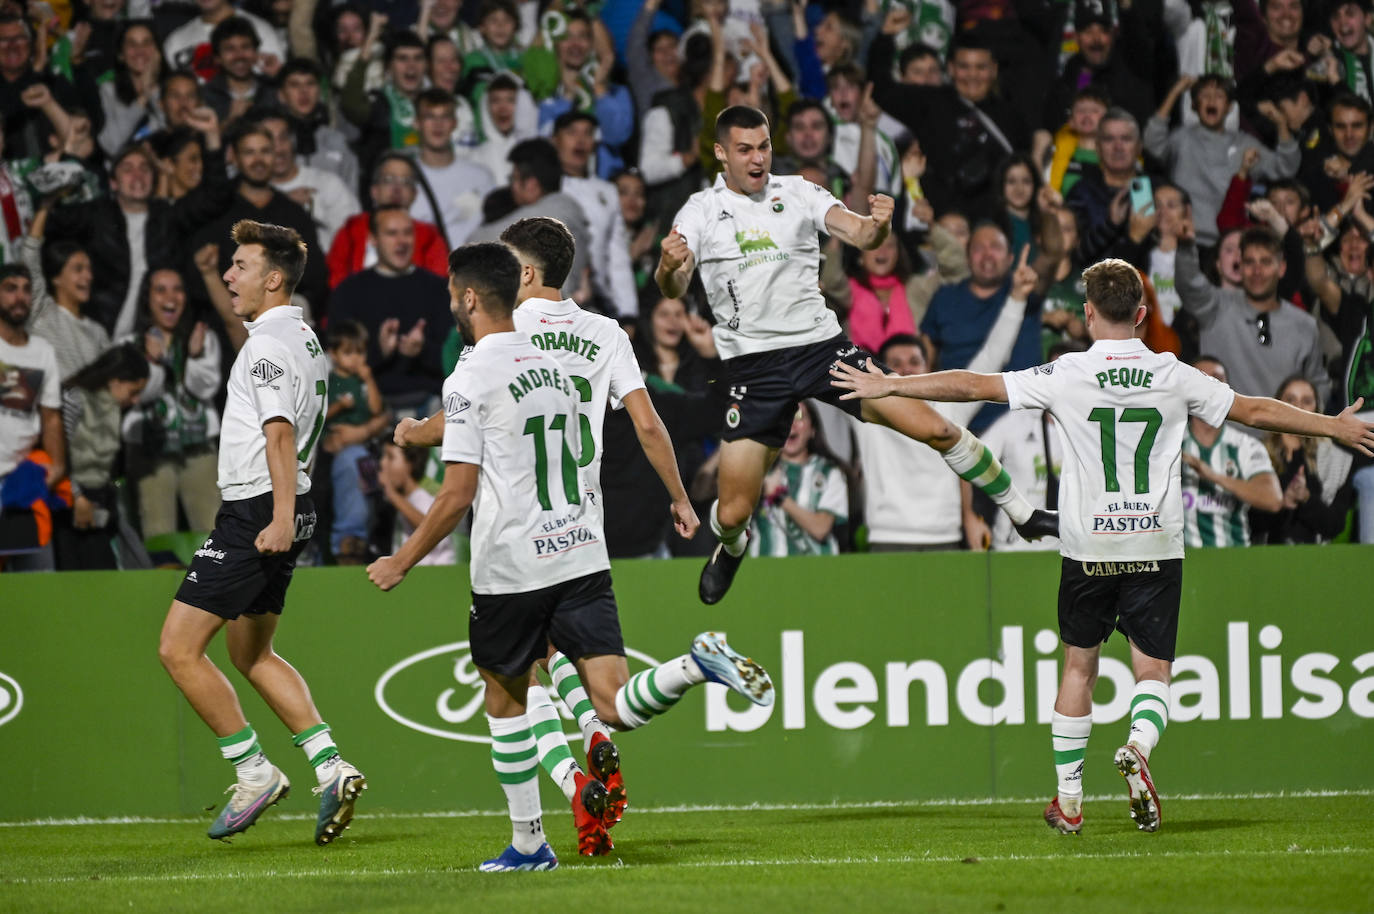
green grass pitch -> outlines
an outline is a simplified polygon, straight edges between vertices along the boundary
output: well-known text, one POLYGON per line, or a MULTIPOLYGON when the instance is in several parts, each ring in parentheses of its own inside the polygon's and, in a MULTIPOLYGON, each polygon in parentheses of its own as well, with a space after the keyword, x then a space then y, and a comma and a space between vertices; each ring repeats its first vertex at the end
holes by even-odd
POLYGON ((293 796, 230 844, 210 841, 204 834, 212 813, 200 819, 85 823, 0 823, 0 911, 319 911, 432 911, 763 912, 877 911, 1180 912, 1353 912, 1374 910, 1374 793, 1283 797, 1171 798, 1164 794, 1162 830, 1140 834, 1129 820, 1123 793, 1089 799, 1082 836, 1060 837, 1039 819, 1043 801, 705 809, 631 810, 612 833, 617 845, 610 858, 578 858, 570 814, 549 810, 544 823, 563 865, 551 873, 482 874, 474 867, 506 845, 510 828, 503 815, 484 813, 437 815, 391 814, 368 808, 366 793, 352 827, 331 848, 314 847, 310 794, 293 796))

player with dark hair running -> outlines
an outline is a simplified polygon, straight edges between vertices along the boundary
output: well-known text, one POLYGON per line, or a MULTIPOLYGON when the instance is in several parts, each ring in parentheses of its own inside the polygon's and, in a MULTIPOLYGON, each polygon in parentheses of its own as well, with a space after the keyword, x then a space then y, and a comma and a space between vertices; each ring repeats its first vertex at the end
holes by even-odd
POLYGON ((843 397, 871 402, 891 396, 950 401, 1008 402, 1013 409, 1048 409, 1060 427, 1067 450, 1059 490, 1062 565, 1057 618, 1066 658, 1053 716, 1052 739, 1059 790, 1044 812, 1046 823, 1063 834, 1082 831, 1083 761, 1092 722, 1092 698, 1101 647, 1115 628, 1128 638, 1135 681, 1128 740, 1115 752, 1115 765, 1128 783, 1131 816, 1140 830, 1155 832, 1163 818, 1147 760, 1168 722, 1170 672, 1175 653, 1184 550, 1184 522, 1179 455, 1190 415, 1217 427, 1227 419, 1261 429, 1335 439, 1370 456, 1374 429, 1355 416, 1360 400, 1335 417, 1310 413, 1271 398, 1245 396, 1167 353, 1153 353, 1134 334, 1147 313, 1137 269, 1120 260, 1106 260, 1085 270, 1087 327, 1094 344, 1086 352, 1062 354, 1054 363, 997 375, 952 370, 911 377, 884 375, 871 361, 864 370, 845 364, 832 369, 835 387, 849 390, 843 397))
POLYGON ((314 532, 316 519, 309 472, 324 421, 328 366, 317 338, 289 299, 305 268, 307 247, 293 229, 243 220, 233 225, 232 238, 238 246, 225 277, 234 313, 245 320, 248 337, 231 368, 221 429, 218 477, 223 503, 210 536, 196 553, 166 617, 158 650, 162 663, 187 700, 217 736, 222 753, 238 770, 232 797, 208 831, 211 838, 227 838, 252 826, 266 809, 288 795, 288 777, 266 758, 230 683, 204 652, 214 635, 225 628, 229 658, 286 725, 315 768, 321 802, 315 830, 316 844, 330 844, 348 825, 366 781, 357 768, 342 759, 301 675, 273 650, 273 640, 297 557, 314 532))
POLYGON ((862 249, 876 249, 888 236, 894 203, 888 195, 870 195, 867 217, 850 211, 827 190, 798 176, 770 175, 772 152, 768 119, 754 107, 732 106, 717 117, 715 153, 724 168, 712 188, 693 194, 676 216, 672 232, 663 241, 656 279, 665 296, 681 297, 699 266, 716 322, 713 334, 727 371, 730 400, 720 454, 719 497, 711 509, 710 526, 720 542, 701 574, 699 596, 707 604, 717 603, 728 590, 746 550, 748 524, 758 500, 764 476, 786 438, 800 400, 814 397, 839 406, 862 420, 882 424, 938 450, 953 471, 981 489, 1009 515, 1021 535, 1028 540, 1058 532, 1053 513, 1031 508, 991 453, 969 430, 946 420, 923 403, 896 401, 861 404, 841 401, 830 386, 828 370, 836 361, 859 366, 872 357, 846 337, 819 292, 820 232, 862 249))
MULTIPOLYGON (((583 855, 608 854, 613 845, 606 830, 620 815, 602 777, 618 776, 618 755, 605 727, 569 698, 585 734, 592 779, 572 759, 546 694, 529 688, 532 669, 552 644, 561 653, 553 667, 577 665, 603 717, 626 730, 669 707, 689 687, 712 679, 760 703, 772 703, 771 683, 763 669, 732 652, 720 637, 699 636, 689 654, 629 677, 602 529, 598 484, 581 470, 595 467, 601 414, 610 395, 622 400, 645 428, 646 452, 669 484, 678 531, 689 534, 697 523, 683 492, 667 435, 649 403, 628 346, 595 321, 604 321, 623 337, 615 323, 580 311, 573 302, 553 298, 572 259, 572 238, 556 219, 528 219, 509 227, 507 243, 523 252, 519 261, 504 244, 466 244, 450 256, 450 289, 456 323, 469 349, 445 383, 441 439, 446 471, 442 490, 424 520, 398 552, 368 566, 369 578, 387 591, 473 506, 473 602, 469 620, 473 658, 486 683, 486 703, 493 743, 493 762, 509 801, 512 843, 501 855, 482 864, 483 871, 545 870, 557 867, 557 857, 544 840, 537 779, 541 754, 571 802, 583 855), (637 716, 625 694, 635 686, 667 704, 637 716), (543 320, 546 336, 516 332, 543 320), (528 316, 516 318, 516 298, 532 307, 528 316)), ((401 422, 395 440, 402 445, 434 444, 436 420, 401 422)))

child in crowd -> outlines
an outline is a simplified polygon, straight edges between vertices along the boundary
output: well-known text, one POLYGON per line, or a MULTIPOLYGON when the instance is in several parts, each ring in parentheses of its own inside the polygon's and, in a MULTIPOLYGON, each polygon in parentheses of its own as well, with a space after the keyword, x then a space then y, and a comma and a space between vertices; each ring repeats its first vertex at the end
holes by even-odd
MULTIPOLYGON (((430 454, 428 449, 421 448, 406 450, 387 442, 383 447, 378 476, 384 498, 396 509, 396 521, 391 546, 393 553, 410 537, 435 500, 435 496, 419 484, 424 477, 430 454)), ((452 536, 443 538, 418 564, 423 565, 456 565, 456 554, 452 536)))
POLYGON ((358 465, 370 456, 366 443, 383 430, 391 418, 384 413, 382 397, 366 360, 368 331, 360 322, 340 319, 330 324, 326 345, 331 364, 323 449, 333 455, 331 474, 334 516, 330 542, 332 552, 341 564, 356 564, 365 560, 369 513, 358 465))

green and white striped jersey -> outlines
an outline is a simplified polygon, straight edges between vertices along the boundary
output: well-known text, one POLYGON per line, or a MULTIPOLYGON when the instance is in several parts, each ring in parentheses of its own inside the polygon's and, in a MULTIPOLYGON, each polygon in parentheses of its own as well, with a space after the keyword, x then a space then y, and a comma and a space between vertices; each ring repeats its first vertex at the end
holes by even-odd
MULTIPOLYGON (((848 503, 847 483, 841 470, 831 462, 813 454, 804 464, 795 464, 780 460, 779 466, 786 472, 788 493, 797 504, 809 511, 824 511, 834 515, 837 524, 847 521, 848 503)), ((829 555, 838 554, 838 544, 832 532, 824 541, 817 541, 788 516, 781 505, 761 504, 754 516, 749 538, 749 551, 752 556, 829 555)))
MULTIPOLYGON (((1248 546, 1250 542, 1246 505, 1236 496, 1208 482, 1201 481, 1197 473, 1185 464, 1182 469, 1183 500, 1185 515, 1185 543, 1186 547, 1235 546, 1248 546)), ((1259 474, 1274 471, 1268 456, 1257 439, 1228 425, 1222 425, 1220 436, 1210 448, 1204 448, 1193 435, 1190 427, 1183 443, 1183 452, 1193 454, 1215 471, 1229 477, 1248 480, 1259 474)))

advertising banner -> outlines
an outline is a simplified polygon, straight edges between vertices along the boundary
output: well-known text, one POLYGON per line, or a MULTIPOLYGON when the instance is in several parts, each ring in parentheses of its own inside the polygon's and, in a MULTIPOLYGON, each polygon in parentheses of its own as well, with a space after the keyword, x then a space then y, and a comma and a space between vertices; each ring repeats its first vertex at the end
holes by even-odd
MULTIPOLYGON (((729 597, 711 608, 696 600, 697 560, 619 562, 613 570, 631 672, 685 654, 698 631, 716 630, 771 671, 778 699, 770 708, 757 707, 715 685, 692 690, 676 707, 641 730, 618 736, 633 805, 651 806, 1049 796, 1054 786, 1048 727, 1061 665, 1055 624, 1059 561, 1056 555, 948 553, 747 560, 729 597)), ((1369 788, 1361 760, 1374 751, 1374 566, 1368 546, 1201 550, 1188 555, 1169 725, 1151 765, 1165 795, 1369 788)), ((233 774, 208 731, 164 673, 157 657, 159 630, 180 576, 166 571, 0 576, 0 822, 38 818, 191 815, 218 803, 233 774)), ((490 766, 481 684, 467 648, 468 580, 461 568, 419 568, 393 593, 380 594, 357 568, 300 569, 291 588, 276 640, 278 652, 301 671, 343 754, 369 776, 368 806, 398 811, 501 810, 504 801, 490 766)), ((1084 783, 1090 795, 1119 788, 1110 758, 1127 734, 1131 679, 1124 639, 1116 633, 1105 647, 1084 783)), ((220 637, 210 651, 235 687, 265 750, 308 798, 314 775, 290 735, 228 661, 220 637)), ((568 720, 569 743, 580 757, 582 739, 568 720)), ((546 783, 546 806, 562 805, 561 794, 546 783)))

